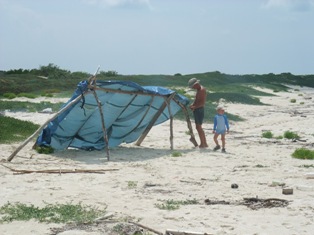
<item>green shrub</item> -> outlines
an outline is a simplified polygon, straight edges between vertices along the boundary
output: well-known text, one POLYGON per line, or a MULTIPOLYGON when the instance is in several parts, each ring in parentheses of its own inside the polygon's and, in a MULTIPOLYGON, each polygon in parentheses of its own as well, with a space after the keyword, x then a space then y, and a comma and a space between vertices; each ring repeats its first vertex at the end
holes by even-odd
POLYGON ((273 133, 270 131, 265 131, 267 132, 263 132, 262 135, 263 138, 273 138, 273 133))
POLYGON ((137 183, 139 182, 135 181, 128 181, 128 188, 131 189, 136 188, 137 187, 137 183))
POLYGON ((19 97, 24 97, 32 99, 35 99, 37 96, 35 94, 29 93, 20 93, 16 96, 19 97))
POLYGON ((308 159, 313 160, 314 158, 314 151, 312 150, 311 150, 304 148, 298 148, 300 149, 296 149, 292 155, 294 158, 303 159, 308 159))
POLYGON ((49 93, 44 93, 40 95, 43 97, 53 97, 53 94, 49 93))
POLYGON ((49 154, 54 152, 54 149, 52 147, 48 146, 36 146, 35 149, 38 153, 43 154, 49 154))
POLYGON ((297 136, 299 135, 291 131, 285 131, 284 134, 284 138, 289 139, 298 139, 301 137, 297 136))
POLYGON ((4 93, 3 96, 4 97, 8 99, 12 99, 16 98, 16 95, 13 93, 4 93))
POLYGON ((182 153, 177 151, 173 151, 171 155, 173 156, 171 157, 178 157, 182 156, 182 153))
POLYGON ((290 102, 292 103, 296 103, 296 99, 291 99, 290 102))

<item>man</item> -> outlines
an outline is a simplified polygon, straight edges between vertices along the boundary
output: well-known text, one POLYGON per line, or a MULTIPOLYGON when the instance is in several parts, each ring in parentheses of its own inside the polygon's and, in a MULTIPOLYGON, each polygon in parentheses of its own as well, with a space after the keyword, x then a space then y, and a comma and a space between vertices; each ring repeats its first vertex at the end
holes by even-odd
POLYGON ((200 84, 200 80, 198 80, 195 78, 191 78, 188 83, 188 86, 193 89, 196 89, 196 94, 194 102, 190 105, 190 108, 193 112, 194 117, 197 131, 200 139, 200 143, 199 148, 204 148, 208 147, 205 134, 202 125, 204 117, 204 108, 206 100, 206 89, 200 84))

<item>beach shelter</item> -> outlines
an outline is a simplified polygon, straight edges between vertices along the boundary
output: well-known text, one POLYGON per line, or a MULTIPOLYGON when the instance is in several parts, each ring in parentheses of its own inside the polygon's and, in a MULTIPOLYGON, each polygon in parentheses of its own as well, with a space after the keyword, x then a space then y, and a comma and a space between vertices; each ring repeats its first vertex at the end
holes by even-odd
MULTIPOLYGON (((170 119, 170 132, 171 150, 173 147, 173 129, 172 124, 173 116, 182 109, 185 114, 191 136, 190 141, 197 146, 186 107, 190 101, 185 96, 181 95, 170 89, 156 86, 140 86, 139 84, 129 81, 124 81, 108 80, 104 81, 96 80, 94 75, 88 80, 82 81, 78 84, 76 89, 71 98, 61 109, 38 133, 39 135, 34 146, 50 146, 57 150, 63 150, 69 148, 73 148, 89 150, 99 150, 106 149, 109 161, 109 148, 117 146, 123 143, 130 143, 136 141, 136 145, 140 145, 152 127, 162 123, 170 119)), ((9 161, 14 157, 11 155, 9 161)))

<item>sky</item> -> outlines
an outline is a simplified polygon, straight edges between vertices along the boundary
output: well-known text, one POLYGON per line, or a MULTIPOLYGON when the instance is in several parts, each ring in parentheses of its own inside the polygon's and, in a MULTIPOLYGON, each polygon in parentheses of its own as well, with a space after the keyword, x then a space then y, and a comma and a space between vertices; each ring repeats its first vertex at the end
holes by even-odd
POLYGON ((100 65, 100 71, 113 71, 123 75, 133 75, 137 74, 150 75, 162 74, 166 75, 203 73, 217 71, 228 74, 278 74, 288 72, 297 75, 314 74, 314 0, 0 0, 0 70, 23 69, 34 69, 51 63, 72 72, 80 72, 94 73, 100 65))

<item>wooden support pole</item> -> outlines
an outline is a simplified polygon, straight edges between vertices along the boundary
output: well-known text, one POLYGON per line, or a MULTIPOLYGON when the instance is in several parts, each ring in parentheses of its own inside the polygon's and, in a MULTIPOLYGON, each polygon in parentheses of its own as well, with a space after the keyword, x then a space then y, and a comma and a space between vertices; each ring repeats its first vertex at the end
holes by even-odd
POLYGON ((193 128, 192 127, 190 118, 187 110, 185 106, 178 102, 174 99, 177 103, 182 109, 185 114, 186 119, 188 128, 189 129, 189 133, 191 137, 190 136, 190 140, 194 145, 196 148, 198 145, 198 144, 195 138, 195 136, 193 132, 193 128))
POLYGON ((173 144, 173 137, 174 139, 173 132, 173 118, 171 115, 170 120, 170 148, 172 151, 174 147, 173 144))
POLYGON ((102 127, 104 138, 104 139, 106 146, 107 160, 109 161, 110 156, 109 149, 109 145, 108 147, 109 143, 107 133, 105 125, 105 121, 103 113, 103 111, 101 103, 98 98, 97 94, 95 90, 93 90, 93 93, 97 103, 99 109, 101 120, 102 127))
POLYGON ((174 97, 176 93, 173 93, 167 98, 159 109, 158 111, 153 118, 141 136, 138 140, 135 145, 140 146, 140 145, 149 132, 156 121, 166 107, 170 101, 174 97))
POLYGON ((168 110, 170 117, 170 149, 173 150, 173 116, 171 110, 170 104, 171 100, 170 100, 167 106, 168 106, 168 110))
POLYGON ((95 85, 96 83, 96 75, 98 74, 100 67, 99 65, 96 71, 88 80, 88 83, 91 87, 91 85, 95 85))

